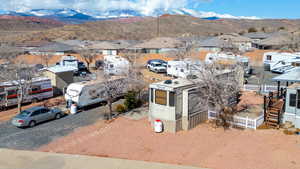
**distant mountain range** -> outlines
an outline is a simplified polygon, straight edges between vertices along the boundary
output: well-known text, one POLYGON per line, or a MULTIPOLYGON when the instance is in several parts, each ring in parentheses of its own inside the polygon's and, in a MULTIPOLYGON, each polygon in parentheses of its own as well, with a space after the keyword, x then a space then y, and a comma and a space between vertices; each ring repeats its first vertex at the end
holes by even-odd
MULTIPOLYGON (((54 19, 68 23, 83 23, 88 21, 92 21, 112 19, 118 18, 139 17, 143 17, 147 16, 143 12, 136 10, 131 9, 119 10, 110 10, 101 12, 99 11, 85 10, 63 9, 22 9, 24 10, 12 11, 0 11, 0 15, 21 16, 28 16, 54 19)), ((167 11, 163 10, 157 10, 150 15, 157 16, 165 14, 178 15, 186 15, 209 20, 226 19, 260 19, 256 17, 238 17, 226 14, 219 14, 212 12, 201 12, 189 9, 184 8, 180 9, 171 9, 167 11)))

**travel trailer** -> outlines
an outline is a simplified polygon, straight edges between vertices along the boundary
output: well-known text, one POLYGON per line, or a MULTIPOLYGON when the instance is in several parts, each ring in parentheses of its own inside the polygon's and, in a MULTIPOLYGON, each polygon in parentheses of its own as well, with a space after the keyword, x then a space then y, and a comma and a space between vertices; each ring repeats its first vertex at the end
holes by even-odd
MULTIPOLYGON (((28 92, 24 95, 23 102, 24 103, 28 103, 50 98, 53 97, 53 89, 51 84, 51 80, 49 78, 41 77, 39 78, 34 78, 29 86, 26 90, 28 92)), ((9 82, 4 82, 0 83, 0 107, 3 108, 16 105, 18 104, 18 83, 20 82, 14 81, 7 81, 9 82)))
POLYGON ((271 69, 272 65, 273 65, 281 61, 283 61, 295 58, 300 58, 300 53, 284 53, 272 52, 268 52, 264 54, 263 59, 264 66, 265 70, 270 70, 271 72, 271 69))
POLYGON ((247 57, 242 56, 233 54, 234 53, 209 53, 206 55, 205 62, 207 64, 209 64, 217 62, 217 63, 226 64, 237 64, 235 63, 241 64, 244 69, 245 75, 250 74, 252 73, 252 69, 249 62, 249 58, 247 57))
POLYGON ((291 58, 284 60, 279 61, 275 63, 270 64, 270 71, 272 72, 281 74, 289 72, 293 70, 298 67, 300 67, 300 57, 295 57, 291 58))
POLYGON ((106 88, 105 85, 112 85, 112 87, 115 87, 116 93, 118 93, 117 97, 121 97, 122 96, 127 92, 127 88, 125 84, 125 79, 123 78, 116 77, 110 80, 111 81, 106 82, 103 80, 85 81, 83 82, 73 83, 68 86, 65 95, 65 100, 67 101, 71 100, 74 104, 75 102, 79 108, 80 108, 102 102, 107 100, 106 92, 106 88))
POLYGON ((104 72, 107 74, 111 75, 115 75, 119 76, 128 74, 130 66, 130 64, 128 60, 122 57, 115 55, 107 55, 105 56, 104 57, 104 72))
POLYGON ((168 61, 167 66, 167 75, 170 76, 175 77, 186 78, 189 76, 195 75, 197 72, 200 67, 201 69, 201 61, 197 60, 191 60, 185 59, 187 60, 179 61, 168 61))

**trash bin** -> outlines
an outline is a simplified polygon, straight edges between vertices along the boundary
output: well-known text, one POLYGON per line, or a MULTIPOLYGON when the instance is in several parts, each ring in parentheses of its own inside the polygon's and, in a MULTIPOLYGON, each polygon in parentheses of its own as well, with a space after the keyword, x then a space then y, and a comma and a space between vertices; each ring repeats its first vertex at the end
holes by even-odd
POLYGON ((76 114, 77 112, 77 105, 76 104, 72 104, 70 110, 71 115, 72 114, 76 114))
POLYGON ((163 124, 161 120, 155 120, 154 123, 154 131, 157 133, 161 133, 163 130, 163 124))

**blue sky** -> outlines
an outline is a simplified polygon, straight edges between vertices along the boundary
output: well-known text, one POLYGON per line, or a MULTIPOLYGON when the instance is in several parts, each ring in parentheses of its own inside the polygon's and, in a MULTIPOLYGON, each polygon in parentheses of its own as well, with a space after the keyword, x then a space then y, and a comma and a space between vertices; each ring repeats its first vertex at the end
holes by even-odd
POLYGON ((256 16, 262 18, 300 18, 300 12, 298 12, 300 8, 300 0, 0 0, 0 10, 19 11, 24 11, 32 9, 38 9, 69 8, 73 9, 84 10, 105 11, 109 9, 133 9, 141 11, 145 14, 151 15, 152 12, 159 8, 170 9, 174 9, 187 8, 196 10, 201 11, 210 12, 214 12, 220 14, 229 14, 235 16, 256 16))
MULTIPOLYGON (((202 2, 195 8, 202 11, 212 11, 218 13, 225 13, 230 14, 236 16, 257 16, 263 18, 300 18, 300 0, 210 0, 212 1, 206 0, 210 2, 202 2)), ((189 6, 193 6, 190 3, 189 6)))

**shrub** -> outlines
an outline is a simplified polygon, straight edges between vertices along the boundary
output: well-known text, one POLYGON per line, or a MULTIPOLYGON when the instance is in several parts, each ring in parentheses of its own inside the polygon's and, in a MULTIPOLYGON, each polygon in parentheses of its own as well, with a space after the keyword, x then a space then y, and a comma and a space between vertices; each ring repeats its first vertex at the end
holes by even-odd
POLYGON ((126 107, 122 104, 118 104, 116 108, 116 111, 120 113, 125 113, 126 111, 126 107))
POLYGON ((257 29, 253 27, 252 27, 248 29, 248 33, 255 32, 257 32, 257 29))
POLYGON ((127 109, 127 110, 131 110, 140 106, 141 105, 141 101, 138 99, 137 98, 137 92, 133 91, 128 92, 125 96, 125 102, 124 104, 127 109))

